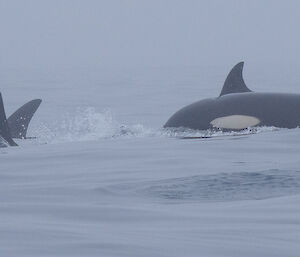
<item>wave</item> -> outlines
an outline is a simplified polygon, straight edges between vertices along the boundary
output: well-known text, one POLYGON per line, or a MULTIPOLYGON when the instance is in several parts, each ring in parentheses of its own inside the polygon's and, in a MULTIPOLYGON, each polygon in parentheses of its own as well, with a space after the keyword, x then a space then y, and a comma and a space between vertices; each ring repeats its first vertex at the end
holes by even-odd
POLYGON ((131 195, 144 196, 169 202, 188 201, 203 201, 207 202, 216 201, 256 200, 300 194, 300 171, 286 170, 271 169, 262 171, 252 172, 221 173, 210 175, 198 175, 176 178, 134 183, 126 183, 110 186, 114 192, 118 192, 122 195, 130 194, 131 195))

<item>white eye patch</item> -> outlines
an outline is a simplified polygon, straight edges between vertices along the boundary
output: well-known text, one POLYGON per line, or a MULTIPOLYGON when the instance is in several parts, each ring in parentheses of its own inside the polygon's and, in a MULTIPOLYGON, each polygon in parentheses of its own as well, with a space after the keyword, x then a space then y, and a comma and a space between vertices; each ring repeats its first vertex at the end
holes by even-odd
POLYGON ((232 129, 244 129, 246 128, 255 126, 259 124, 260 122, 261 121, 257 118, 252 116, 242 115, 229 115, 231 116, 226 116, 217 118, 211 121, 210 123, 213 127, 217 128, 232 129))

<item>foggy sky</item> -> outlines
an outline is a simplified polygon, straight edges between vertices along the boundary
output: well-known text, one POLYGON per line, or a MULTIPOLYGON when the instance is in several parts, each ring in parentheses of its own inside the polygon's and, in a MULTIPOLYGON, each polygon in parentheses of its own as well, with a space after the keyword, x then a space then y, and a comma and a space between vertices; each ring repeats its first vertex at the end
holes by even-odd
POLYGON ((241 60, 252 62, 299 63, 300 36, 300 1, 260 1, 222 0, 218 1, 166 0, 105 0, 0 0, 0 68, 19 67, 66 67, 151 66, 211 65, 215 63, 234 63, 241 60))

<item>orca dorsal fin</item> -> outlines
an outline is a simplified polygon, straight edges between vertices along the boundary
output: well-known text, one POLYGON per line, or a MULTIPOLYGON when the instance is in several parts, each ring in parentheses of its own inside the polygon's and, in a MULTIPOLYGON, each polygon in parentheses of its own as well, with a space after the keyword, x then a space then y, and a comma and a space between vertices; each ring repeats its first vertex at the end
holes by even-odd
POLYGON ((243 70, 244 62, 240 62, 234 66, 228 75, 224 83, 220 96, 232 93, 238 93, 247 92, 251 92, 251 91, 246 85, 243 79, 243 75, 242 74, 243 70))
POLYGON ((40 105, 42 101, 41 99, 36 99, 27 103, 22 106, 17 110, 7 119, 8 125, 12 138, 14 138, 25 139, 26 137, 28 127, 31 120, 34 114, 40 105))

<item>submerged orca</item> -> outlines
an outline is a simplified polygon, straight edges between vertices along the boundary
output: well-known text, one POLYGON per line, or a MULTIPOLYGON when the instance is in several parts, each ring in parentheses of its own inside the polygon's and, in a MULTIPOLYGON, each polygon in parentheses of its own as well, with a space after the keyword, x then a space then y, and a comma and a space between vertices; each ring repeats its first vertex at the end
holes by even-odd
POLYGON ((0 147, 3 147, 7 145, 14 146, 18 145, 14 142, 13 138, 25 139, 26 137, 28 127, 31 120, 34 114, 40 105, 42 100, 36 99, 29 102, 25 104, 16 111, 7 119, 6 116, 2 96, 0 92, 0 147))
POLYGON ((174 114, 163 127, 173 127, 177 128, 181 127, 199 130, 215 129, 226 130, 240 130, 257 126, 271 126, 283 128, 294 128, 300 126, 300 94, 276 93, 262 93, 252 92, 246 85, 242 76, 244 62, 240 62, 231 70, 226 79, 220 95, 215 98, 205 99, 194 103, 183 108, 174 114))

